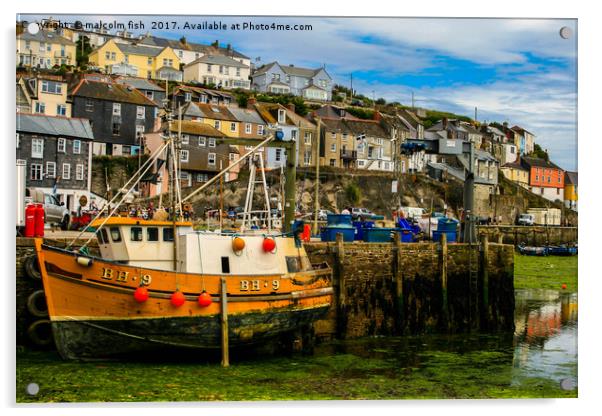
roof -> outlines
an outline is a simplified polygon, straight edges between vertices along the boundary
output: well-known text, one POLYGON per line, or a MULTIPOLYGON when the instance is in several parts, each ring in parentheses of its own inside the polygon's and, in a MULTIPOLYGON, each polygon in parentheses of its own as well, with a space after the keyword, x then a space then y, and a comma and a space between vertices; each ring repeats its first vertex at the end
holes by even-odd
POLYGON ((496 135, 505 137, 505 134, 496 127, 494 126, 487 126, 487 131, 496 135))
POLYGON ((92 98, 103 100, 149 106, 155 106, 157 105, 138 90, 129 86, 117 83, 110 83, 94 81, 91 81, 84 78, 80 82, 73 90, 70 95, 74 96, 92 98))
POLYGON ((41 42, 46 43, 56 43, 66 45, 75 45, 75 43, 53 32, 43 30, 39 30, 37 34, 32 34, 26 31, 16 37, 18 39, 41 42))
POLYGON ((516 125, 512 127, 511 126, 511 130, 513 130, 521 134, 527 133, 533 136, 534 136, 534 134, 521 127, 517 125, 516 125))
POLYGON ((140 55, 154 57, 158 56, 164 49, 160 49, 146 46, 133 45, 121 43, 114 43, 119 48, 122 53, 129 55, 140 55))
POLYGON ((237 121, 236 117, 230 112, 228 107, 221 105, 210 104, 200 103, 195 102, 192 104, 196 105, 203 114, 203 118, 204 117, 211 119, 222 120, 237 121))
POLYGON ((257 69, 252 75, 260 75, 267 72, 271 68, 276 65, 277 65, 281 68, 283 72, 289 75, 301 77, 306 78, 312 78, 320 71, 324 69, 323 67, 318 68, 314 69, 299 67, 292 65, 282 65, 275 61, 264 65, 257 69))
POLYGON ((383 113, 380 113, 382 120, 387 126, 391 126, 399 130, 402 130, 409 131, 409 129, 407 125, 398 117, 397 116, 383 113))
POLYGON ((129 77, 121 76, 115 79, 116 82, 122 84, 129 85, 134 88, 141 90, 160 91, 162 92, 166 90, 149 80, 145 78, 129 77))
POLYGON ((557 169, 562 170, 562 169, 553 163, 549 161, 544 160, 544 159, 529 157, 522 157, 521 160, 526 167, 541 167, 546 168, 557 169))
POLYGON ((295 125, 294 121, 291 118, 288 109, 282 105, 277 103, 269 103, 259 102, 255 104, 255 108, 261 117, 266 123, 270 124, 291 125, 295 125), (283 123, 278 122, 278 110, 285 110, 285 122, 283 123))
POLYGON ((475 149, 475 154, 478 160, 485 160, 494 162, 498 162, 497 159, 488 152, 480 149, 475 149))
POLYGON ((578 185, 578 172, 572 172, 566 171, 565 174, 565 184, 569 184, 578 185))
POLYGON ((503 168, 509 168, 527 171, 528 173, 528 169, 521 165, 520 161, 516 161, 514 162, 505 163, 505 164, 500 167, 503 168))
POLYGON ((240 108, 229 108, 230 113, 233 114, 236 119, 241 122, 254 123, 261 124, 265 124, 265 123, 256 110, 252 109, 240 108))
POLYGON ((236 57, 237 58, 250 59, 250 58, 231 48, 215 47, 210 45, 205 45, 187 42, 183 43, 179 40, 175 40, 146 35, 138 44, 160 47, 165 47, 169 46, 173 49, 178 49, 199 52, 206 54, 220 54, 226 56, 236 57))
POLYGON ((16 130, 20 132, 24 132, 55 136, 75 138, 89 140, 95 139, 88 119, 78 118, 57 117, 35 114, 31 114, 17 113, 16 120, 16 130))
POLYGON ((412 112, 405 109, 400 109, 398 114, 398 118, 399 117, 406 121, 412 128, 417 129, 419 125, 423 125, 422 121, 417 117, 417 115, 412 112))
POLYGON ((184 67, 187 67, 201 63, 211 64, 216 65, 222 65, 243 68, 249 68, 249 66, 242 63, 229 57, 221 55, 205 55, 191 62, 184 67))
POLYGON ((328 104, 321 107, 313 112, 314 115, 318 117, 324 118, 339 119, 343 118, 351 120, 360 120, 344 109, 340 107, 328 104))
MULTIPOLYGON (((181 129, 182 133, 186 134, 190 134, 199 136, 220 137, 227 137, 223 133, 216 129, 212 126, 208 124, 196 121, 182 120, 181 123, 181 129)), ((171 121, 170 124, 170 130, 173 132, 177 132, 179 127, 179 121, 171 121)))
POLYGON ((382 127, 379 122, 371 120, 354 120, 340 119, 336 120, 330 119, 323 119, 322 123, 325 127, 327 131, 337 131, 345 133, 350 133, 357 136, 357 135, 364 134, 369 137, 388 138, 389 136, 382 127))
POLYGON ((232 94, 221 91, 212 90, 204 88, 184 85, 177 85, 172 92, 172 94, 177 94, 181 91, 186 92, 190 92, 196 94, 205 94, 211 97, 229 98, 231 101, 234 100, 234 96, 232 94))

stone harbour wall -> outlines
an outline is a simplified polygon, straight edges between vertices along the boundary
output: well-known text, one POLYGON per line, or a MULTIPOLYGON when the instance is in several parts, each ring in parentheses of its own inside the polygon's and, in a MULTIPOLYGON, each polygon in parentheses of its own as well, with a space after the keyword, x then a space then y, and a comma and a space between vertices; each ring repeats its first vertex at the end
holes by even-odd
POLYGON ((551 245, 570 244, 577 243, 578 239, 578 227, 544 226, 525 226, 503 225, 494 225, 490 226, 477 226, 478 235, 487 235, 489 241, 515 245, 523 244, 532 246, 551 245))

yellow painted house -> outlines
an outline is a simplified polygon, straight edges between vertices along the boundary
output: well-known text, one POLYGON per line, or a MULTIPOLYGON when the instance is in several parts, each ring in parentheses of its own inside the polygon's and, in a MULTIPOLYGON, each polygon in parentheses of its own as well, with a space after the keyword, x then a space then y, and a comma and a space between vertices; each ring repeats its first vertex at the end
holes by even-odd
POLYGON ((578 173, 566 171, 565 173, 564 188, 564 202, 566 207, 577 211, 578 199, 578 173))
POLYGON ((136 76, 157 79, 181 80, 180 63, 177 55, 169 46, 162 49, 136 45, 115 42, 115 40, 109 40, 89 55, 89 63, 102 69, 106 73, 136 76))
POLYGON ((51 68, 56 65, 76 65, 75 43, 51 31, 41 30, 34 35, 26 31, 16 36, 17 44, 17 63, 24 66, 47 68, 51 68))
POLYGON ((524 167, 520 164, 520 160, 515 162, 503 164, 500 169, 504 176, 511 181, 516 183, 526 189, 530 188, 529 187, 529 170, 524 167))

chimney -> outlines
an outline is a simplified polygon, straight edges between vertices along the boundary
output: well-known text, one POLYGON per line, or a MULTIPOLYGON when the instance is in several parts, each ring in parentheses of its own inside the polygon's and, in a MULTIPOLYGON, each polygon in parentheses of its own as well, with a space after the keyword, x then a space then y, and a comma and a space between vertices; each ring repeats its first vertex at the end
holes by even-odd
POLYGON ((214 47, 216 48, 219 48, 219 40, 215 40, 215 42, 210 45, 214 47))
POLYGON ((444 130, 447 130, 448 124, 448 120, 445 116, 442 121, 442 125, 444 130))
POLYGON ((247 103, 247 108, 251 109, 256 103, 257 102, 255 97, 253 96, 252 96, 248 98, 247 103))
POLYGON ((286 103, 286 108, 293 112, 295 112, 295 105, 292 103, 288 103, 287 105, 286 103))
POLYGON ((232 50, 232 48, 231 44, 228 43, 227 46, 227 50, 230 51, 232 50))
POLYGON ((380 112, 379 111, 375 111, 373 114, 373 120, 378 121, 382 120, 382 116, 380 112))

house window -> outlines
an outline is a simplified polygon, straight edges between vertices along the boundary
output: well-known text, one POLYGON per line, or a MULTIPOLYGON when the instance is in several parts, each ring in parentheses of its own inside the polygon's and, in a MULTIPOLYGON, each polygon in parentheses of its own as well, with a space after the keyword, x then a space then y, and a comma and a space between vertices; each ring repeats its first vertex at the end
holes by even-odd
POLYGON ((44 144, 44 139, 34 138, 32 139, 31 156, 33 158, 43 158, 44 144))
POLYGON ((198 174, 197 175, 197 182, 207 182, 208 180, 208 174, 204 174, 200 173, 198 174))
POLYGON ((358 166, 361 167, 362 167, 366 164, 365 163, 363 160, 359 160, 358 162, 358 166))
POLYGON ((252 124, 250 123, 246 123, 245 126, 245 133, 247 134, 251 134, 252 132, 252 124))
POLYGON ((208 165, 215 166, 216 160, 216 154, 214 153, 208 153, 208 165))
POLYGON ((163 60, 163 66, 169 66, 169 67, 173 66, 173 59, 169 59, 165 58, 163 60))
POLYGON ((214 125, 215 129, 219 130, 221 126, 221 124, 219 120, 215 120, 214 123, 214 125))
POLYGON ((141 106, 137 106, 136 111, 136 118, 140 120, 144 120, 145 118, 145 107, 141 106))
POLYGON ((231 161, 235 161, 236 155, 235 153, 229 153, 229 160, 231 161))
POLYGON ((115 61, 116 59, 116 54, 115 52, 111 52, 111 60, 115 61))
POLYGON ((206 146, 206 138, 204 137, 199 137, 199 146, 204 147, 206 146))
POLYGON ((304 143, 308 145, 311 145, 312 137, 312 133, 310 132, 305 132, 304 137, 304 143))
POLYGON ((31 163, 30 168, 30 180, 42 180, 42 164, 31 163))
POLYGON ((539 181, 539 177, 537 174, 535 177, 535 181, 539 181))
POLYGON ((211 64, 207 64, 207 72, 210 73, 212 72, 212 66, 211 64))
POLYGON ((186 187, 187 185, 188 187, 192 185, 191 182, 191 177, 189 173, 187 172, 180 172, 180 179, 186 187))
POLYGON ((282 149, 278 148, 276 150, 275 157, 275 161, 279 162, 280 160, 281 162, 282 149))
POLYGON ((55 178, 56 176, 56 163, 54 162, 47 162, 46 165, 46 177, 49 178, 55 178))
POLYGON ((336 132, 332 131, 334 132, 331 132, 331 138, 334 138, 332 139, 336 138, 336 132))
POLYGON ((236 124, 235 122, 231 122, 230 129, 231 132, 235 132, 236 130, 236 124))
POLYGON ((67 163, 64 163, 62 167, 62 179, 67 180, 71 179, 70 178, 71 169, 71 165, 67 163))
POLYGON ((189 160, 189 151, 187 150, 181 150, 180 153, 180 161, 183 162, 188 162, 189 160))
POLYGON ((298 130, 292 130, 291 133, 291 139, 295 141, 297 140, 298 134, 298 130))
POLYGON ((304 153, 304 164, 306 165, 310 165, 311 163, 311 151, 307 150, 304 153))
POLYGON ((189 143, 189 135, 182 135, 181 138, 181 144, 185 144, 188 145, 189 143))
POLYGON ((148 66, 152 66, 152 59, 153 58, 149 57, 147 59, 147 64, 148 66))
POLYGON ((150 99, 151 100, 155 99, 154 98, 154 94, 153 91, 146 91, 145 93, 146 97, 150 99))
POLYGON ((120 123, 112 123, 112 134, 115 135, 119 135, 120 133, 120 123))
POLYGON ((258 125, 257 130, 258 130, 257 133, 259 135, 264 135, 264 125, 258 125))
POLYGON ((190 102, 191 100, 191 93, 187 92, 185 94, 185 102, 190 102))
POLYGON ((331 143, 331 152, 336 152, 336 143, 331 143))
POLYGON ((556 188, 557 194, 558 195, 560 195, 560 188, 556 188))
POLYGON ((73 153, 76 154, 80 154, 81 152, 81 141, 79 140, 74 140, 73 143, 73 153))
POLYGON ((124 55, 124 61, 126 64, 129 63, 129 55, 124 55))
POLYGON ((57 109, 56 111, 58 116, 66 116, 66 105, 61 104, 57 104, 57 109))
POLYGON ((209 138, 208 142, 208 146, 214 148, 216 147, 216 142, 214 138, 209 138))
POLYGON ((66 139, 64 138, 58 138, 57 145, 57 152, 61 153, 65 153, 66 151, 66 139))
POLYGON ((94 109, 94 103, 92 99, 88 98, 87 97, 85 104, 85 111, 92 112, 94 109))
POLYGON ((336 160, 334 159, 330 159, 330 165, 331 167, 335 167, 336 165, 336 160))
POLYGON ((240 77, 241 73, 240 72, 240 68, 237 67, 236 70, 236 76, 239 77, 240 77))
POLYGON ((76 167, 76 180, 81 181, 85 180, 84 179, 84 165, 82 164, 77 164, 76 167))
POLYGON ((141 142, 141 138, 144 134, 144 126, 142 125, 136 125, 136 136, 139 140, 139 144, 141 142))
POLYGON ((45 103, 41 102, 36 102, 35 109, 35 113, 42 114, 46 113, 45 112, 45 103))
POLYGON ((61 94, 62 92, 62 86, 60 83, 44 80, 41 81, 42 92, 46 93, 57 94, 61 94))
POLYGON ((279 109, 278 112, 278 123, 285 123, 286 119, 286 114, 285 110, 281 109, 279 109))
POLYGON ((106 51, 105 54, 105 58, 106 60, 110 60, 111 56, 110 52, 108 51, 106 51))
POLYGON ((121 104, 119 103, 113 103, 113 109, 112 114, 115 115, 120 116, 121 114, 121 104))
POLYGON ((347 141, 348 135, 348 133, 342 133, 342 139, 343 141, 347 141))

